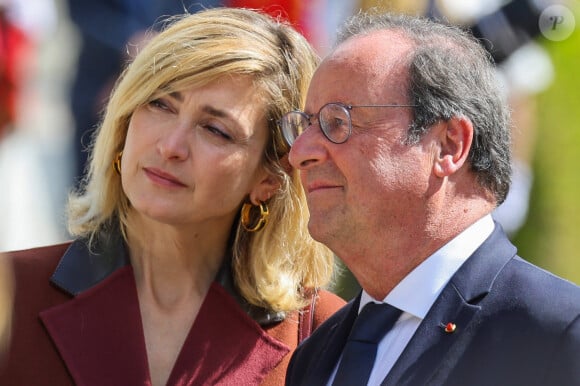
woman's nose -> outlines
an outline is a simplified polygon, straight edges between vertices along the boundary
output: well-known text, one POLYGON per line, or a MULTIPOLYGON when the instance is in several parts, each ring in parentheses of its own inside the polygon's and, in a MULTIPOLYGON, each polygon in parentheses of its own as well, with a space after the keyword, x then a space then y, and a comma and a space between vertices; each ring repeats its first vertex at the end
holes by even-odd
POLYGON ((190 149, 188 135, 188 131, 186 128, 178 127, 170 131, 159 140, 158 147, 160 154, 166 159, 172 159, 181 160, 186 159, 189 155, 190 149))

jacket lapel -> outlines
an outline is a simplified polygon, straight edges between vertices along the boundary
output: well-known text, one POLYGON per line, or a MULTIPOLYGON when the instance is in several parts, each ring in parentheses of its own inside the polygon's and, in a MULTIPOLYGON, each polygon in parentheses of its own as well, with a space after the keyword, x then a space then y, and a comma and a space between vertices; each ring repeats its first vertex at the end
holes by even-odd
POLYGON ((358 314, 358 310, 360 302, 360 295, 353 299, 326 321, 324 325, 329 325, 328 330, 324 329, 314 331, 307 341, 312 342, 311 346, 316 346, 316 350, 310 355, 305 363, 304 374, 301 384, 310 385, 320 385, 325 384, 330 377, 336 365, 346 343, 348 336, 358 314))
POLYGON ((135 284, 132 269, 129 265, 114 272, 99 285, 91 288, 69 301, 44 311, 40 315, 42 320, 64 361, 72 377, 77 385, 94 385, 98 384, 117 385, 144 385, 149 384, 148 366, 135 284))
MULTIPOLYGON (((145 385, 150 384, 149 370, 137 292, 133 273, 123 240, 118 232, 101 233, 90 248, 86 240, 77 240, 70 245, 51 278, 51 283, 72 296, 71 300, 41 312, 40 317, 74 380, 77 385, 145 385)), ((284 318, 283 314, 272 312, 247 304, 234 292, 228 261, 212 285, 181 351, 168 382, 181 385, 226 383, 233 384, 259 383, 290 351, 289 347, 268 335, 259 325, 267 326, 281 322, 284 318)))
POLYGON ((424 385, 432 372, 436 370, 439 362, 445 357, 446 353, 469 324, 479 307, 471 305, 465 302, 452 286, 447 286, 423 321, 407 346, 384 381, 382 385, 401 385, 405 384, 416 385, 424 385), (451 321, 458 327, 454 333, 445 333, 444 326, 451 321))
MULTIPOLYGON (((395 385, 430 385, 434 378, 444 379, 457 359, 461 357, 460 352, 468 346, 461 343, 469 339, 473 327, 470 323, 482 308, 480 303, 492 289, 495 278, 504 266, 516 253, 516 248, 511 244, 501 228, 497 225, 490 236, 461 267, 445 287, 407 346, 382 384, 386 386, 395 385), (449 333, 445 331, 446 323, 455 323, 456 331, 449 333)), ((441 384, 440 380, 434 384, 441 384)))
POLYGON ((289 347, 268 335, 264 330, 243 311, 232 297, 218 283, 213 283, 176 362, 168 383, 174 385, 259 384, 272 369, 277 366, 290 351, 289 347))

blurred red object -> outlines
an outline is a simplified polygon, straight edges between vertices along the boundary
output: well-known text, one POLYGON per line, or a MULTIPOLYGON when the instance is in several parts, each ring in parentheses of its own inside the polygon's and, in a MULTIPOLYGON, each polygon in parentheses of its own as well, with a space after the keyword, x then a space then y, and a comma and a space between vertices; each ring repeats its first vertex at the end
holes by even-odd
POLYGON ((265 12, 275 17, 281 17, 289 21, 295 28, 301 32, 308 38, 308 31, 305 30, 304 19, 303 21, 306 4, 305 6, 304 1, 300 0, 227 0, 224 4, 230 7, 261 9, 265 12))
POLYGON ((17 102, 21 84, 20 70, 23 64, 24 53, 28 46, 29 42, 27 35, 18 27, 11 22, 7 16, 6 11, 0 8, 0 139, 13 127, 15 122, 17 113, 17 102))

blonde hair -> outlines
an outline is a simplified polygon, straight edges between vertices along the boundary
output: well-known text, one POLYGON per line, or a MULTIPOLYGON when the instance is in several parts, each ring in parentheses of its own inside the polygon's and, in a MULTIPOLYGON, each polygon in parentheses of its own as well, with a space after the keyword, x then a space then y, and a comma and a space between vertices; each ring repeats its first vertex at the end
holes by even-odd
POLYGON ((271 139, 266 146, 263 159, 264 167, 279 177, 281 184, 279 191, 268 202, 270 217, 265 229, 256 233, 247 233, 238 222, 234 225, 232 250, 234 279, 240 292, 249 303, 277 311, 292 311, 306 305, 310 289, 327 286, 332 278, 334 261, 332 253, 325 247, 311 238, 307 230, 308 212, 304 194, 296 171, 284 166, 281 161, 289 151, 276 122, 285 112, 302 107, 308 84, 318 62, 318 57, 304 37, 286 23, 254 10, 235 8, 215 8, 170 19, 164 30, 153 37, 121 75, 110 97, 103 120, 93 142, 88 173, 84 183, 84 191, 70 194, 68 207, 69 229, 72 235, 93 239, 99 231, 120 228, 124 236, 130 204, 121 187, 121 179, 111 166, 116 154, 123 149, 130 117, 136 108, 161 95, 195 85, 202 86, 221 77, 233 75, 250 75, 264 97, 267 121, 271 139))

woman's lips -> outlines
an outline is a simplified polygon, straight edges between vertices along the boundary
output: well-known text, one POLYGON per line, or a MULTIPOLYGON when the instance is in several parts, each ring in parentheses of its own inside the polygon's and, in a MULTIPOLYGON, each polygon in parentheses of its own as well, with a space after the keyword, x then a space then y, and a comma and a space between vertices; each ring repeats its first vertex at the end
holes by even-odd
POLYGON ((176 186, 183 187, 188 186, 176 177, 171 174, 164 171, 160 169, 154 168, 144 168, 144 170, 149 179, 158 184, 165 186, 176 186))

